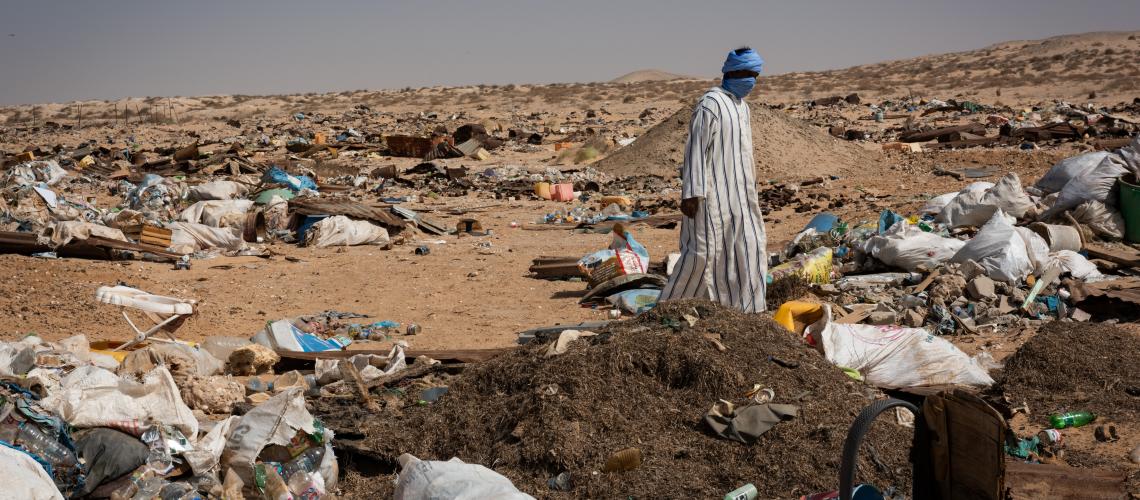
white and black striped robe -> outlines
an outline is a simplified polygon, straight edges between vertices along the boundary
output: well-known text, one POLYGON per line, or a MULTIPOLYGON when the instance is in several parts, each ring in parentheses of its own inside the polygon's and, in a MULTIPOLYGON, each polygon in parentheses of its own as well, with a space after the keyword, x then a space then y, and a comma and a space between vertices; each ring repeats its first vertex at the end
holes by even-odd
POLYGON ((700 99, 693 113, 682 168, 682 199, 699 197, 703 199, 695 218, 682 217, 680 244, 682 255, 660 297, 661 301, 684 298, 707 298, 747 313, 765 311, 765 277, 767 269, 766 235, 757 197, 749 106, 719 86, 710 90, 700 99))

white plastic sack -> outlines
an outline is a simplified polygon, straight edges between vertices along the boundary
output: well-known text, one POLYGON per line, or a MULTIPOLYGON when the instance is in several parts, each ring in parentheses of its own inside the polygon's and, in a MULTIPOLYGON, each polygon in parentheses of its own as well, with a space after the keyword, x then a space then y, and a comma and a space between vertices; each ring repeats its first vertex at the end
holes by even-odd
POLYGON ((942 237, 936 234, 925 232, 903 220, 891 227, 886 233, 870 237, 864 245, 864 251, 888 265, 910 271, 916 271, 920 266, 931 270, 953 257, 966 243, 960 240, 942 237))
POLYGON ((1108 155, 1095 168, 1071 180, 1063 187, 1057 200, 1049 210, 1042 214, 1042 219, 1049 219, 1061 214, 1070 209, 1088 201, 1098 201, 1110 206, 1115 206, 1117 202, 1117 197, 1113 195, 1116 182, 1122 176, 1130 171, 1127 165, 1121 157, 1116 155, 1108 155))
POLYGON ((230 200, 238 198, 248 192, 248 188, 244 185, 233 181, 217 180, 191 187, 188 191, 189 195, 192 199, 203 201, 212 200, 230 200))
POLYGON ((830 306, 824 305, 824 317, 805 329, 805 335, 811 335, 828 360, 836 366, 858 370, 869 384, 883 388, 902 388, 943 384, 987 386, 993 383, 982 363, 988 361, 988 354, 971 358, 948 341, 919 328, 908 328, 892 325, 839 324, 832 322, 830 306))
POLYGON ((1014 228, 1026 248, 1026 254, 1029 259, 1031 266, 1031 272, 1035 274, 1042 273, 1050 262, 1050 251, 1048 243, 1042 236, 1026 227, 1019 226, 1014 228))
POLYGON ((61 382, 63 390, 46 398, 42 402, 45 408, 56 412, 73 427, 112 427, 137 436, 141 435, 147 422, 157 422, 175 427, 190 439, 197 435, 198 422, 191 410, 181 399, 180 392, 166 367, 155 368, 145 376, 142 383, 125 380, 106 370, 94 367, 80 367, 68 374, 61 382))
POLYGON ((446 461, 424 461, 405 453, 399 459, 403 466, 396 483, 394 500, 440 499, 467 500, 488 499, 513 500, 533 500, 535 498, 518 490, 509 479, 482 465, 465 463, 456 457, 446 461))
POLYGON ((333 246, 376 245, 386 245, 390 243, 389 235, 386 229, 367 221, 357 221, 341 215, 320 219, 306 233, 306 246, 314 246, 318 248, 333 246))
POLYGON ((226 419, 217 423, 200 439, 195 444, 193 449, 182 453, 183 458, 187 461, 196 476, 204 475, 216 469, 232 431, 241 417, 231 416, 226 419))
POLYGON ((1035 187, 1047 194, 1061 191, 1068 182, 1087 173, 1093 169, 1111 153, 1106 151, 1096 151, 1082 154, 1064 159, 1052 166, 1050 170, 1040 179, 1036 182, 1035 187))
POLYGON ((960 194, 966 192, 984 191, 994 187, 993 183, 982 181, 978 181, 968 185, 960 191, 942 194, 931 199, 919 210, 919 215, 938 215, 944 208, 951 201, 960 194))
POLYGON ((943 208, 936 219, 951 228, 965 226, 979 226, 986 222, 998 210, 1016 218, 1022 217, 1034 208, 1033 202, 1025 192, 1016 173, 1011 172, 1002 177, 994 187, 984 191, 963 191, 943 208))
POLYGON ((250 210, 254 203, 252 200, 210 200, 196 202, 181 213, 178 220, 185 222, 199 223, 214 227, 232 226, 239 227, 244 225, 246 213, 250 210))
POLYGON ((0 470, 4 471, 3 498, 41 500, 63 500, 63 497, 57 488, 52 478, 39 463, 29 455, 23 452, 0 444, 0 470))
POLYGON ((1068 250, 1062 250, 1055 253, 1050 256, 1052 262, 1057 264, 1063 272, 1067 272, 1074 278, 1087 281, 1096 281, 1106 278, 1096 266, 1083 256, 1078 253, 1068 250))
MULTIPOLYGON (((230 434, 221 458, 222 468, 232 468, 244 482, 247 496, 258 496, 254 478, 254 468, 257 457, 265 447, 273 444, 285 446, 300 431, 312 434, 316 433, 313 416, 306 410, 303 390, 299 387, 293 387, 274 396, 242 417, 230 434)), ((333 434, 327 427, 324 431, 326 451, 318 471, 329 490, 335 489, 337 480, 337 467, 336 458, 331 446, 333 434)))
POLYGON ((1016 282, 1032 271, 1034 267, 1028 254, 1025 241, 1005 218, 1003 213, 999 209, 979 231, 974 238, 970 240, 951 258, 951 262, 962 263, 968 260, 974 260, 986 270, 986 275, 992 279, 1005 282, 1016 282))
POLYGON ((243 249, 246 245, 237 227, 214 227, 202 224, 186 222, 172 222, 167 224, 166 228, 171 230, 171 247, 186 246, 195 251, 217 248, 230 251, 243 249))
POLYGON ((1124 237, 1125 225, 1123 216, 1118 210, 1111 208, 1099 201, 1089 201, 1076 206, 1070 213, 1076 221, 1092 230, 1097 236, 1109 240, 1119 240, 1124 237))

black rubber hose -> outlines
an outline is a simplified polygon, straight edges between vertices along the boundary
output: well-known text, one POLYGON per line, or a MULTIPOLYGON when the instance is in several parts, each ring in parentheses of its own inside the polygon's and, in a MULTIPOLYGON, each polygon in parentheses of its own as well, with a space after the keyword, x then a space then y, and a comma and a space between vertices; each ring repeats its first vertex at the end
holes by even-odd
POLYGON ((841 457, 840 474, 840 500, 851 500, 855 483, 859 450, 862 442, 867 433, 871 430, 874 420, 883 412, 893 408, 900 407, 910 410, 915 416, 915 425, 918 430, 923 424, 919 408, 913 404, 903 400, 891 398, 877 401, 864 408, 852 424, 845 441, 841 457))

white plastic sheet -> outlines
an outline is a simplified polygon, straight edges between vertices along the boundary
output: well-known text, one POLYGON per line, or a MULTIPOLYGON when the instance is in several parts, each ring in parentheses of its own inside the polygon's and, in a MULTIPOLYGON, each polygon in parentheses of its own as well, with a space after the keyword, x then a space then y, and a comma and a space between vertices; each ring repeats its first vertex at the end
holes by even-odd
POLYGON ((1004 214, 999 209, 973 238, 967 242, 950 260, 959 264, 972 259, 984 268, 988 277, 997 281, 1016 282, 1033 270, 1034 266, 1030 259, 1025 241, 1005 218, 1004 214))
POLYGON ((993 379, 988 375, 986 365, 992 362, 987 353, 972 359, 948 341, 920 328, 908 328, 892 325, 839 324, 832 322, 830 306, 825 305, 823 318, 806 328, 805 335, 811 335, 828 360, 836 366, 858 370, 869 384, 883 388, 900 388, 947 384, 981 386, 992 385, 993 379))
MULTIPOLYGON (((393 346, 387 356, 382 356, 371 354, 358 354, 348 358, 361 375, 362 379, 366 382, 403 370, 407 367, 405 351, 408 343, 400 341, 393 346)), ((339 359, 316 359, 314 372, 319 385, 326 385, 342 379, 342 375, 339 369, 339 359)))
POLYGON ((306 233, 306 246, 314 246, 320 248, 332 246, 376 245, 386 245, 390 243, 389 235, 386 229, 367 221, 358 221, 342 215, 325 218, 315 223, 306 233))
POLYGON ((400 457, 403 467, 397 481, 394 500, 442 499, 463 500, 490 499, 511 500, 533 500, 535 498, 518 490, 509 479, 481 465, 465 463, 456 457, 446 461, 425 461, 406 454, 400 457))

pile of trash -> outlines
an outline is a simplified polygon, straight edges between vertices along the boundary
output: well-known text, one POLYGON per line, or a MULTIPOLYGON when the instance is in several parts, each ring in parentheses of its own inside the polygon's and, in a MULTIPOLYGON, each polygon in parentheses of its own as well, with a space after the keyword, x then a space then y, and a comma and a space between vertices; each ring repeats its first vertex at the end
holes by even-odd
MULTIPOLYGON (((336 487, 338 468, 332 445, 334 435, 307 411, 302 387, 284 387, 253 405, 247 403, 246 390, 230 373, 241 373, 237 362, 246 348, 230 349, 228 360, 215 357, 206 347, 179 343, 157 343, 127 352, 90 345, 82 335, 51 343, 30 335, 17 342, 0 342, 0 412, 0 457, 10 478, 7 495, 22 498, 236 498, 260 496, 318 498, 336 487)), ((216 340, 211 346, 215 353, 222 346, 216 340)))
MULTIPOLYGON (((362 415, 359 423, 346 423, 367 436, 361 445, 382 462, 395 463, 401 454, 488 464, 523 491, 539 497, 720 497, 728 485, 755 484, 762 498, 788 497, 834 490, 843 440, 854 415, 878 396, 876 390, 850 378, 790 332, 761 315, 744 315, 708 302, 684 301, 662 304, 649 313, 596 332, 569 331, 473 366, 452 379, 445 394, 426 405, 416 392, 389 399, 380 415, 362 415)), ((879 466, 864 458, 860 461, 861 480, 906 491, 912 478, 907 458, 913 430, 886 419, 872 431, 879 466)), ((345 494, 379 497, 390 496, 392 484, 375 480, 345 494)), ((438 482, 459 481, 477 485, 479 476, 457 474, 438 482)))
POLYGON ((1033 186, 1025 188, 1016 174, 1008 173, 996 183, 974 182, 958 192, 932 198, 917 214, 903 215, 884 209, 878 221, 850 223, 828 213, 820 214, 780 252, 773 256, 772 278, 795 274, 817 284, 813 292, 821 299, 842 306, 833 312, 845 322, 926 327, 939 334, 970 333, 1055 319, 1091 320, 1100 287, 1137 285, 1101 271, 1114 269, 1112 262, 1097 259, 1115 259, 1112 244, 1140 229, 1140 204, 1131 200, 1130 176, 1140 171, 1140 136, 1130 146, 1113 153, 1090 153, 1061 161, 1033 186))
POLYGON ((1111 106, 1092 103, 1076 104, 1063 101, 1043 102, 1030 107, 1016 108, 1001 104, 989 105, 978 102, 919 98, 911 96, 874 103, 863 102, 856 93, 845 97, 837 96, 814 99, 779 108, 802 115, 811 122, 823 127, 834 137, 850 141, 869 141, 882 144, 882 149, 918 152, 923 150, 980 147, 1010 146, 1025 149, 1076 141, 1089 141, 1103 149, 1121 146, 1123 141, 1140 131, 1140 122, 1135 117, 1135 104, 1121 103, 1111 106))

